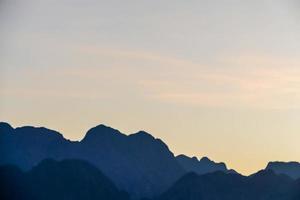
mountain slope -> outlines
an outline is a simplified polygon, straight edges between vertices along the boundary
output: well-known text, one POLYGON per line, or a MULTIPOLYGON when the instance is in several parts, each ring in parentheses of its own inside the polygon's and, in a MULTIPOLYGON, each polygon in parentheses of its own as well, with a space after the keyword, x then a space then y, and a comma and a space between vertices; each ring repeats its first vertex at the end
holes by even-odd
POLYGON ((0 123, 0 165, 11 164, 18 166, 22 169, 27 170, 31 168, 44 159, 51 158, 56 160, 69 159, 78 159, 85 160, 93 164, 115 183, 120 189, 128 191, 133 197, 150 197, 160 193, 170 186, 181 176, 186 172, 183 169, 177 162, 173 154, 162 141, 153 137, 149 134, 143 131, 127 136, 119 131, 103 125, 97 126, 89 130, 81 142, 73 142, 65 139, 60 133, 44 128, 28 127, 30 126, 13 129, 8 123, 0 123))
POLYGON ((150 197, 154 194, 158 194, 164 190, 177 180, 185 172, 177 162, 173 154, 162 141, 153 137, 149 134, 143 131, 127 136, 114 129, 101 125, 100 125, 88 131, 85 137, 80 143, 81 147, 82 158, 86 159, 97 166, 106 173, 110 175, 111 179, 115 181, 120 188, 124 188, 135 196, 143 196, 150 197), (138 193, 142 190, 142 194, 138 193))
POLYGON ((229 171, 224 163, 217 163, 213 161, 212 161, 206 157, 202 157, 199 161, 197 157, 193 157, 191 158, 185 155, 178 155, 176 158, 176 159, 181 166, 188 172, 194 172, 200 175, 207 173, 218 171, 228 172, 229 173, 234 173, 231 171, 229 171))
POLYGON ((163 193, 159 198, 160 200, 177 199, 191 200, 197 199, 224 200, 247 199, 270 200, 300 200, 300 179, 295 181, 289 177, 297 178, 298 163, 269 163, 267 170, 261 171, 248 177, 242 176, 233 171, 228 169, 224 163, 216 163, 205 157, 200 160, 182 155, 175 157, 166 144, 144 131, 140 131, 134 134, 126 135, 115 129, 102 125, 97 126, 89 130, 80 142, 74 142, 67 140, 59 133, 50 129, 27 126, 13 129, 8 123, 0 123, 0 166, 10 164, 19 167, 0 167, 1 196, 9 194, 9 198, 0 198, 1 199, 45 199, 49 196, 53 199, 59 199, 62 195, 66 199, 86 198, 92 200, 95 196, 103 199, 103 193, 107 198, 117 198, 109 193, 121 194, 121 199, 127 199, 126 194, 118 192, 122 190, 127 191, 135 199, 143 197, 151 198, 163 193), (61 188, 67 183, 68 187, 65 192, 61 188), (99 174, 98 169, 103 173, 104 178, 99 174), (67 158, 68 162, 58 162, 67 158), (72 163, 74 159, 83 160, 72 163), (21 172, 23 170, 31 170, 27 173, 21 172), (86 162, 93 164, 86 167, 86 162), (44 192, 43 188, 51 188, 44 192), (49 158, 54 160, 41 161, 49 158), (76 196, 71 196, 73 190, 76 196), (76 193, 82 189, 82 193, 76 193), (93 196, 87 196, 90 192, 93 196), (59 198, 54 194, 60 194, 59 198), (197 172, 185 174, 187 172, 197 172))
POLYGON ((38 128, 27 126, 13 129, 9 124, 1 122, 0 125, 0 165, 6 164, 10 164, 15 165, 21 168, 21 169, 28 170, 41 161, 46 158, 50 158, 61 159, 67 157, 71 150, 71 146, 73 142, 71 142, 63 138, 61 134, 55 131, 49 129, 43 128, 38 128))
POLYGON ((23 172, 17 168, 12 166, 6 166, 0 167, 0 186, 1 190, 0 195, 0 199, 10 200, 19 199, 43 200, 62 199, 83 200, 87 199, 94 200, 104 199, 109 200, 128 200, 129 196, 124 192, 120 192, 114 184, 96 168, 86 162, 77 160, 66 160, 58 162, 53 160, 44 160, 34 168, 27 172, 23 172))
POLYGON ((300 163, 296 162, 269 162, 266 168, 267 169, 273 170, 275 173, 279 174, 283 174, 287 175, 292 178, 295 179, 296 179, 300 178, 300 163))
POLYGON ((162 200, 232 200, 273 200, 296 200, 295 191, 299 191, 300 187, 296 187, 293 180, 285 176, 277 175, 271 171, 267 170, 268 171, 261 171, 249 177, 245 177, 238 174, 227 174, 223 172, 216 172, 203 175, 198 175, 193 172, 185 175, 157 199, 162 200))

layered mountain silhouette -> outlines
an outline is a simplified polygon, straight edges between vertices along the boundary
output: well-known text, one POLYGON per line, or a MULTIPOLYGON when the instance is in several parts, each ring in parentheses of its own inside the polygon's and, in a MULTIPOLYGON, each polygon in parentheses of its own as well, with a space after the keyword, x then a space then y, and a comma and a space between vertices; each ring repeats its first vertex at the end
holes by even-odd
MULTIPOLYGON (((10 165, 0 166, 0 199, 7 200, 50 200, 54 199, 61 200, 69 199, 76 200, 86 200, 84 199, 95 200, 101 199, 110 200, 130 200, 129 195, 125 192, 121 191, 98 169, 85 161, 77 160, 69 160, 57 161, 50 159, 46 159, 30 170, 25 172, 14 166, 10 165)), ((165 192, 152 200, 252 200, 299 200, 300 196, 300 179, 295 180, 285 175, 279 175, 270 170, 263 170, 248 177, 237 174, 227 173, 221 171, 199 175, 194 172, 187 173, 165 192)))
POLYGON ((294 181, 290 177, 283 175, 278 175, 270 170, 264 170, 247 177, 237 174, 225 173, 220 171, 201 175, 199 175, 193 172, 187 174, 180 179, 170 188, 157 199, 162 200, 299 200, 300 188, 299 181, 294 181))
POLYGON ((228 173, 237 173, 236 171, 232 170, 228 170, 225 163, 217 163, 213 161, 206 157, 202 157, 199 161, 197 157, 191 157, 193 158, 181 154, 176 157, 176 159, 181 166, 188 172, 194 172, 200 175, 212 172, 218 171, 222 171, 228 173))
POLYGON ((172 152, 168 149, 167 145, 160 140, 143 131, 128 136, 112 128, 102 125, 97 126, 89 130, 81 142, 73 142, 65 139, 60 133, 44 128, 37 128, 28 126, 14 129, 8 123, 0 123, 0 165, 9 164, 15 165, 19 167, 23 170, 28 170, 43 160, 49 158, 57 160, 68 159, 79 159, 87 161, 94 165, 115 183, 119 189, 125 190, 135 197, 149 197, 159 194, 170 186, 186 172, 178 163, 172 152))
POLYGON ((30 170, 26 172, 21 171, 18 167, 12 166, 0 166, 0 199, 5 200, 54 200, 52 199, 61 200, 65 200, 69 199, 76 200, 97 200, 101 199, 110 200, 129 200, 129 195, 125 192, 120 191, 106 176, 95 167, 84 161, 74 160, 66 160, 58 162, 53 160, 47 159, 42 162, 30 170))
POLYGON ((165 200, 170 199, 195 199, 246 200, 251 199, 266 200, 270 199, 293 200, 300 199, 299 191, 300 181, 298 171, 299 163, 287 163, 273 162, 269 163, 266 169, 248 177, 243 176, 232 170, 228 170, 224 163, 217 163, 206 157, 200 159, 183 155, 175 157, 165 143, 144 131, 140 131, 134 134, 126 135, 117 130, 104 125, 97 126, 89 130, 81 141, 71 141, 66 139, 58 132, 45 128, 40 128, 29 126, 14 128, 7 123, 1 122, 0 127, 0 164, 1 192, 0 197, 8 197, 3 199, 47 199, 48 195, 52 199, 128 199, 127 192, 132 199, 148 198, 165 200), (61 190, 65 187, 65 191, 61 190))
POLYGON ((269 162, 266 168, 267 169, 273 170, 275 173, 280 174, 285 174, 294 179, 296 179, 300 178, 300 163, 296 162, 280 162, 276 161, 278 162, 269 162))

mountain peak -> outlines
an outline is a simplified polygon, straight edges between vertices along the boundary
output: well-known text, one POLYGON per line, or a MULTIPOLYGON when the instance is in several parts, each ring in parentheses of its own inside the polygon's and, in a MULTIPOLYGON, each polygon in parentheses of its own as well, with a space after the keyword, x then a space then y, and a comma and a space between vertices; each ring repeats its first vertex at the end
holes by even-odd
POLYGON ((226 172, 228 171, 226 165, 223 163, 217 163, 211 160, 207 157, 204 157, 199 160, 195 156, 193 157, 189 157, 185 155, 178 155, 176 158, 180 165, 188 172, 195 172, 201 175, 202 174, 208 173, 210 172, 221 171, 226 172))
POLYGON ((195 156, 194 155, 191 159, 198 162, 199 161, 197 157, 195 156))
POLYGON ((206 163, 212 165, 218 165, 219 167, 227 170, 227 167, 225 163, 221 162, 216 162, 211 160, 207 157, 202 157, 200 160, 200 162, 206 163))
POLYGON ((8 123, 4 122, 0 122, 0 133, 8 133, 14 130, 12 126, 8 123))
POLYGON ((49 129, 44 127, 24 126, 22 127, 17 127, 15 130, 17 135, 18 134, 25 135, 29 137, 30 136, 36 136, 46 138, 64 139, 63 135, 60 133, 54 130, 49 129))
POLYGON ((200 162, 213 162, 207 157, 202 157, 200 160, 200 162))
POLYGON ((136 133, 135 133, 128 136, 139 137, 151 139, 155 139, 151 134, 145 131, 141 130, 136 133))
POLYGON ((102 139, 115 137, 120 136, 126 136, 123 134, 118 130, 110 127, 103 124, 100 124, 88 130, 88 131, 85 136, 82 140, 83 142, 97 140, 102 139))
POLYGON ((100 124, 90 129, 91 130, 110 130, 119 131, 115 129, 114 129, 111 127, 104 124, 100 124))
POLYGON ((183 154, 180 154, 175 157, 179 158, 188 159, 191 158, 183 154))

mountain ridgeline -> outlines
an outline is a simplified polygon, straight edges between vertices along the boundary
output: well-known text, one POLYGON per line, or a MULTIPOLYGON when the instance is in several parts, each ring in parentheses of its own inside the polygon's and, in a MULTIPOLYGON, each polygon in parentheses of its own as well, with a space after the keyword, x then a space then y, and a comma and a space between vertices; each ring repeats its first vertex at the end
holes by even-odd
POLYGON ((46 128, 40 128, 29 126, 14 128, 7 123, 1 122, 0 127, 0 199, 7 199, 107 199, 139 199, 144 198, 162 200, 172 199, 176 200, 203 199, 219 200, 228 199, 256 199, 267 200, 271 198, 275 199, 290 200, 299 197, 297 192, 300 188, 299 174, 300 168, 296 163, 269 163, 266 169, 249 177, 245 177, 232 170, 228 170, 224 163, 217 163, 204 156, 200 161, 195 157, 190 158, 184 155, 174 156, 165 143, 146 132, 142 131, 130 135, 126 135, 115 129, 102 125, 97 126, 89 130, 81 141, 71 141, 64 138, 62 134, 46 128))
POLYGON ((221 171, 200 175, 192 172, 185 175, 170 188, 157 199, 159 200, 300 200, 300 189, 299 180, 295 181, 286 175, 278 175, 270 170, 262 170, 250 176, 246 177, 239 174, 221 172, 221 171))
POLYGON ((269 162, 266 168, 271 170, 278 174, 285 174, 294 179, 296 179, 300 178, 300 163, 296 162, 280 162, 276 161, 278 162, 269 162))
POLYGON ((136 198, 143 197, 151 197, 160 193, 166 189, 185 173, 184 169, 178 164, 173 154, 161 140, 156 139, 146 132, 142 131, 128 136, 112 128, 102 125, 97 126, 89 130, 81 142, 73 142, 65 139, 60 133, 44 128, 27 127, 13 128, 8 124, 0 123, 0 165, 10 164, 15 165, 24 170, 28 170, 35 166, 43 160, 50 158, 55 160, 72 159, 78 159, 86 161, 97 167, 100 170, 122 190, 126 191, 136 198))
POLYGON ((0 166, 0 186, 1 190, 0 195, 0 199, 7 200, 5 199, 14 200, 46 200, 61 199, 84 200, 89 199, 94 200, 98 199, 113 200, 129 200, 129 195, 125 192, 121 191, 102 173, 95 167, 84 161, 78 160, 71 160, 55 161, 50 159, 46 159, 30 170, 26 172, 21 171, 20 169, 14 166, 0 166))
POLYGON ((217 171, 221 171, 227 173, 237 173, 236 171, 231 169, 229 171, 227 168, 225 164, 226 163, 217 163, 213 161, 206 157, 202 157, 199 161, 197 157, 193 157, 191 158, 185 155, 178 155, 176 158, 176 159, 181 166, 188 172, 194 172, 200 175, 203 174, 204 174, 217 171))

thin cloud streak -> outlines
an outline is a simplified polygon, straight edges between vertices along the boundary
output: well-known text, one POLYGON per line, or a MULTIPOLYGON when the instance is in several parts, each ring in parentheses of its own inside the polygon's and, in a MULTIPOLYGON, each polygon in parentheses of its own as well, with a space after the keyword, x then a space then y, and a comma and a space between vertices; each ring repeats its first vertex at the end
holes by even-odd
MULTIPOLYGON (((194 106, 225 107, 234 107, 232 106, 267 109, 282 109, 299 108, 300 104, 296 102, 300 99, 300 68, 295 67, 300 65, 297 59, 293 58, 285 58, 277 59, 278 62, 274 62, 275 58, 266 56, 248 55, 237 56, 234 60, 230 56, 224 57, 220 57, 219 64, 225 66, 222 68, 217 68, 213 65, 209 66, 174 57, 170 57, 149 52, 126 50, 121 50, 117 48, 100 48, 96 46, 78 46, 72 50, 80 54, 87 58, 94 58, 102 59, 113 58, 118 61, 109 65, 109 68, 102 65, 94 65, 83 67, 62 67, 59 71, 53 70, 24 72, 22 74, 37 80, 41 74, 47 74, 47 77, 56 77, 58 81, 67 80, 74 80, 79 78, 82 83, 89 85, 102 86, 106 84, 113 86, 111 91, 117 92, 119 86, 124 85, 131 87, 133 91, 140 93, 140 98, 146 98, 167 103, 172 103, 194 106), (141 67, 139 63, 150 63, 149 67, 141 67), (282 66, 285 62, 289 67, 282 66)), ((100 90, 87 89, 79 90, 75 88, 70 83, 67 97, 64 89, 57 88, 55 92, 38 88, 24 89, 20 90, 10 88, 11 91, 1 91, 4 96, 14 96, 18 95, 22 96, 26 93, 33 96, 75 98, 86 99, 100 99, 104 97, 96 93, 100 90)), ((114 95, 110 92, 106 91, 105 95, 114 95)))
MULTIPOLYGON (((231 107, 235 106, 267 109, 280 109, 299 108, 300 92, 300 68, 284 68, 286 67, 276 68, 272 67, 270 63, 268 63, 268 67, 260 67, 264 63, 260 63, 257 67, 244 67, 244 70, 238 69, 239 70, 229 69, 229 70, 216 73, 215 71, 204 74, 195 72, 190 74, 190 77, 180 82, 174 77, 168 80, 152 80, 142 81, 141 85, 149 91, 149 96, 156 100, 160 100, 164 102, 178 103, 182 103, 186 105, 190 104, 194 106, 214 106, 231 107), (203 85, 210 87, 209 91, 205 88, 201 87, 203 85)), ((257 66, 258 62, 254 62, 253 66, 257 66)), ((250 61, 246 61, 248 65, 251 65, 250 61)), ((242 65, 239 60, 240 65, 242 65)))

